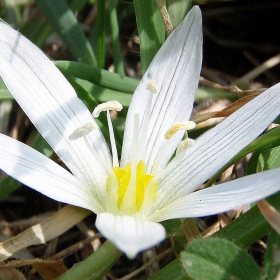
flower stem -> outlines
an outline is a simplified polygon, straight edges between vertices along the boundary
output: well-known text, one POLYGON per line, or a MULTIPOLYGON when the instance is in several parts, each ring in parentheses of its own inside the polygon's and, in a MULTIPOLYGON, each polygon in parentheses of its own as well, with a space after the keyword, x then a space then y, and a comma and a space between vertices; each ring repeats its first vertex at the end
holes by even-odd
POLYGON ((118 250, 113 244, 108 241, 106 241, 98 250, 83 261, 77 264, 63 274, 59 276, 56 280, 75 280, 80 279, 78 280, 89 279, 101 279, 106 273, 113 265, 117 261, 121 254, 118 250))

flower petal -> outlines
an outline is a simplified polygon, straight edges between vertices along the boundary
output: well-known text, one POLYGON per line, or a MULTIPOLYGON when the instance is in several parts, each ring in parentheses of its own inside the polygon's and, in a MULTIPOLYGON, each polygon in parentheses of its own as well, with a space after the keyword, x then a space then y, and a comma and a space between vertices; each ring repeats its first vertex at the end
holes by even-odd
MULTIPOLYGON (((23 36, 4 23, 0 23, 0 74, 10 92, 40 132, 71 171, 77 177, 89 186, 94 185, 96 186, 95 194, 101 202, 106 180, 105 172, 98 159, 94 157, 82 139, 71 141, 68 138, 75 130, 88 123, 95 123, 94 119, 83 103, 77 96, 74 90, 65 78, 49 59, 34 45, 23 36)), ((111 165, 111 158, 109 150, 100 130, 96 128, 87 136, 101 159, 111 165)))
POLYGON ((32 188, 53 199, 91 210, 91 211, 98 212, 104 211, 102 206, 95 200, 87 186, 83 184, 70 173, 54 162, 40 153, 26 145, 0 133, 0 169, 24 184, 32 188))
POLYGON ((270 170, 248 176, 202 190, 190 194, 180 198, 160 210, 156 213, 156 217, 151 217, 152 220, 158 221, 175 218, 190 217, 201 217, 211 215, 228 211, 240 206, 260 200, 273 194, 280 190, 280 168, 270 170))
POLYGON ((159 178, 159 187, 156 200, 153 206, 157 209, 162 205, 168 204, 175 200, 192 192, 208 179, 236 154, 266 129, 269 124, 277 117, 280 112, 280 82, 261 94, 228 117, 216 126, 205 133, 195 141, 194 145, 187 150, 183 159, 173 160, 161 174, 158 174, 159 178))
POLYGON ((149 248, 156 245, 160 242, 165 238, 165 230, 163 226, 157 223, 146 221, 138 220, 131 216, 116 216, 109 213, 102 213, 97 215, 96 226, 99 230, 106 238, 112 242, 131 259, 135 257, 137 253, 141 251, 149 248))
MULTIPOLYGON (((194 7, 188 14, 182 23, 171 34, 156 55, 142 79, 133 96, 129 109, 126 122, 121 166, 125 165, 130 161, 133 137, 134 115, 139 113, 140 119, 140 135, 147 135, 140 140, 141 145, 138 151, 139 156, 147 163, 147 172, 150 172, 159 153, 160 148, 165 141, 164 135, 171 126, 176 122, 188 120, 191 113, 201 67, 202 55, 202 31, 201 14, 198 7, 194 7), (153 80, 160 89, 160 93, 154 93, 152 104, 150 120, 145 124, 143 120, 145 115, 149 113, 148 105, 149 93, 146 89, 149 81, 153 80)), ((172 139, 162 155, 160 166, 160 170, 166 165, 182 137, 184 132, 178 132, 172 139)))

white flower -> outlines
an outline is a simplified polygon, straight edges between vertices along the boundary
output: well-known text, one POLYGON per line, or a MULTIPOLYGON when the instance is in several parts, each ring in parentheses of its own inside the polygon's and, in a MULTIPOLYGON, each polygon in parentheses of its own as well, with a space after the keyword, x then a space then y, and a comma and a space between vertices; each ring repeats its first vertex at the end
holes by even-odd
POLYGON ((279 84, 271 88, 194 141, 188 138, 182 141, 185 131, 194 127, 194 123, 189 121, 199 77, 202 57, 202 44, 201 15, 198 7, 194 7, 178 28, 171 34, 155 57, 135 92, 127 116, 120 166, 115 146, 109 110, 122 108, 118 102, 110 102, 97 107, 93 115, 97 117, 101 111, 107 111, 111 142, 112 155, 102 134, 93 117, 65 78, 41 51, 20 34, 4 24, 0 23, 0 74, 9 90, 37 128, 71 172, 67 171, 53 161, 29 147, 4 135, 0 135, 0 169, 30 187, 56 200, 89 209, 97 214, 96 226, 103 234, 130 257, 134 257, 140 251, 157 244, 165 238, 165 231, 159 222, 168 219, 186 217, 198 217, 223 212, 268 196, 279 190, 280 173, 278 169, 261 173, 195 192, 198 187, 216 172, 239 151, 259 135, 277 116, 280 110, 279 84), (175 158, 170 160, 176 150, 175 158))

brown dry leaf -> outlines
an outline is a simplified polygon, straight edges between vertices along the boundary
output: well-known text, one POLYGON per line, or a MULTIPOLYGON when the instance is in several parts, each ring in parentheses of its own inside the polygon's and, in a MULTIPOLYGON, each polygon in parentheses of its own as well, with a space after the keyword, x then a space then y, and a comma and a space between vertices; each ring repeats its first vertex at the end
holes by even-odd
POLYGON ((43 278, 45 280, 51 280, 55 279, 62 274, 67 271, 67 269, 63 262, 59 261, 45 260, 46 261, 39 262, 32 265, 39 273, 43 278))
POLYGON ((14 279, 21 280, 26 280, 25 276, 19 271, 15 269, 0 269, 0 277, 1 279, 10 280, 16 280, 14 279))
POLYGON ((230 105, 223 109, 219 111, 206 113, 201 114, 197 114, 191 117, 191 120, 195 122, 196 123, 200 123, 207 120, 211 118, 226 117, 233 113, 240 108, 253 99, 257 96, 259 95, 259 93, 255 93, 255 94, 250 95, 242 98, 236 101, 230 105))
MULTIPOLYGON (((39 273, 43 278, 45 280, 52 280, 54 279, 63 273, 67 271, 67 269, 63 263, 64 262, 52 260, 44 260, 37 258, 38 259, 26 260, 19 260, 11 261, 7 263, 1 263, 0 266, 0 274, 3 270, 5 272, 14 270, 16 268, 23 266, 30 265, 34 267, 39 273)), ((14 279, 21 279, 19 278, 11 278, 14 279)))

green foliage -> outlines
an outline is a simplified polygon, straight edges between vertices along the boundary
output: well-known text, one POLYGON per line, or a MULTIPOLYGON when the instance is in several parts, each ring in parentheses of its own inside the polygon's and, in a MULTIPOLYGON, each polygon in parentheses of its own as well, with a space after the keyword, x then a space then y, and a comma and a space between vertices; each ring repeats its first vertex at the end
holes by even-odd
POLYGON ((85 63, 92 65, 96 65, 96 59, 91 46, 84 34, 74 14, 70 8, 64 0, 57 1, 55 0, 43 1, 45 0, 35 0, 43 13, 51 24, 53 28, 57 33, 64 41, 76 59, 85 63))
POLYGON ((146 71, 153 58, 163 43, 165 36, 165 30, 161 16, 157 7, 155 1, 147 0, 136 0, 134 2, 137 24, 138 33, 140 41, 140 50, 141 60, 142 74, 146 71))
POLYGON ((279 274, 280 270, 280 237, 278 233, 274 231, 273 231, 270 236, 267 245, 267 249, 265 255, 265 271, 267 279, 267 280, 271 280, 278 279, 277 276, 279 274))
POLYGON ((197 239, 191 242, 181 256, 181 260, 184 268, 190 277, 195 280, 207 279, 210 280, 234 279, 242 280, 255 279, 253 280, 263 279, 258 267, 250 255, 230 241, 225 240, 218 238, 207 238, 203 239, 197 239))

